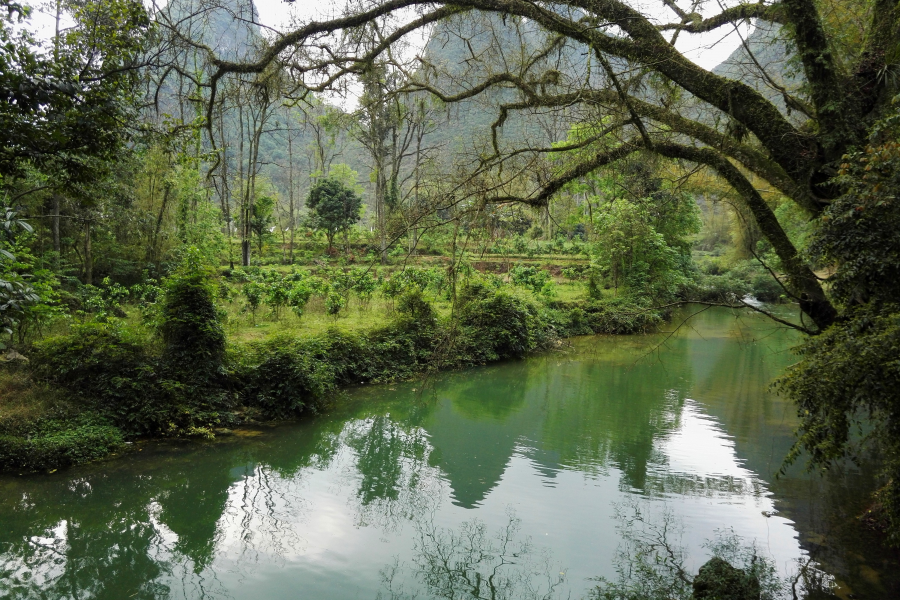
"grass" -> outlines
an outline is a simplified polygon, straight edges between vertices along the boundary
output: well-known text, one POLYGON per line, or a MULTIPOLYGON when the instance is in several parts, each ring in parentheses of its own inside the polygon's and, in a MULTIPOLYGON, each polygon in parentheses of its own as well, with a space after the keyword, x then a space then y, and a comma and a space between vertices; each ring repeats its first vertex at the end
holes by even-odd
POLYGON ((11 433, 19 431, 40 420, 72 412, 72 408, 63 398, 61 393, 31 380, 24 369, 13 366, 2 366, 0 370, 0 433, 7 432, 11 433))

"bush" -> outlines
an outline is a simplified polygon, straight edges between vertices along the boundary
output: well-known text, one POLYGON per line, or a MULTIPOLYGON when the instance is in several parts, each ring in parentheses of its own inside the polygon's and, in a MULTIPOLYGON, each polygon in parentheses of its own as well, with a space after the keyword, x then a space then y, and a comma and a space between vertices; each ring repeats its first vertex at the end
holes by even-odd
POLYGON ((166 282, 164 302, 161 314, 160 332, 165 343, 164 357, 175 369, 186 369, 193 377, 202 376, 207 377, 220 370, 225 348, 226 339, 215 302, 217 291, 213 271, 201 261, 200 254, 192 249, 187 254, 181 266, 166 282))
POLYGON ((436 316, 433 307, 425 298, 423 294, 420 290, 415 289, 405 293, 398 299, 396 310, 402 319, 413 322, 429 330, 433 329, 436 322, 436 316))
POLYGON ((316 412, 326 394, 335 389, 337 379, 336 366, 323 358, 327 357, 328 352, 322 352, 315 341, 311 341, 283 336, 253 346, 248 359, 238 370, 237 374, 244 385, 242 396, 245 404, 260 410, 268 417, 281 418, 296 416, 305 412, 316 412))
POLYGON ((550 273, 538 267, 522 266, 516 266, 511 271, 511 278, 514 284, 530 290, 537 295, 544 294, 548 283, 552 285, 550 273))
POLYGON ((75 326, 69 335, 49 339, 37 345, 32 362, 33 373, 40 380, 64 390, 75 400, 109 420, 128 434, 182 434, 198 428, 219 424, 231 406, 229 395, 223 387, 224 375, 225 334, 219 321, 214 299, 217 289, 209 272, 189 253, 179 270, 166 282, 165 297, 160 314, 159 332, 164 343, 162 348, 151 339, 120 325, 94 322, 75 326))
POLYGON ((331 290, 326 297, 325 302, 326 313, 331 316, 337 319, 341 311, 346 305, 346 301, 345 297, 337 292, 331 290))
POLYGON ((51 420, 42 422, 25 435, 0 435, 0 462, 5 469, 29 471, 52 470, 84 463, 101 458, 123 446, 123 436, 121 431, 95 415, 83 414, 72 420, 51 420))
POLYGON ((584 307, 587 319, 593 332, 608 334, 629 334, 646 333, 653 330, 663 322, 663 316, 658 312, 640 304, 627 297, 621 297, 591 302, 584 307))
POLYGON ((536 308, 529 303, 504 291, 494 292, 479 284, 474 284, 465 288, 460 296, 461 304, 459 320, 465 351, 470 354, 472 362, 481 363, 507 358, 521 357, 536 347, 536 332, 539 326, 536 308))
POLYGON ((249 281, 243 285, 241 291, 247 301, 245 309, 251 311, 251 318, 255 321, 256 312, 261 304, 266 289, 264 285, 255 281, 249 281))
POLYGON ((88 323, 81 325, 75 325, 69 335, 50 338, 36 345, 31 365, 34 374, 37 378, 64 389, 73 399, 107 417, 127 432, 141 434, 159 430, 167 420, 167 408, 159 401, 159 362, 148 352, 152 347, 151 341, 123 327, 104 323, 88 323))
POLYGON ((314 291, 309 282, 302 280, 293 281, 288 292, 288 304, 297 317, 301 317, 306 306, 314 291))

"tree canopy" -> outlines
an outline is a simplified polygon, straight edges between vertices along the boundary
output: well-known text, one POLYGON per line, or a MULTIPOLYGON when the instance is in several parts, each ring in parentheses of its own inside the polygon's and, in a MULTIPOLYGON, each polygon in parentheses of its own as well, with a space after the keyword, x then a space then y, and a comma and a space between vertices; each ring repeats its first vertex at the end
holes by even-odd
POLYGON ((313 223, 315 227, 324 231, 328 237, 329 250, 333 245, 333 240, 335 235, 346 230, 359 221, 362 204, 362 198, 357 192, 336 178, 329 177, 321 180, 312 187, 307 198, 307 205, 313 212, 313 223))
POLYGON ((4 133, 4 143, 0 155, 0 176, 19 175, 28 166, 48 170, 59 185, 70 188, 93 182, 135 131, 136 103, 151 21, 142 3, 137 0, 117 0, 105 2, 80 2, 69 0, 62 2, 74 24, 58 34, 51 43, 41 43, 26 29, 17 26, 31 11, 22 3, 0 0, 0 40, 0 128, 4 133))
MULTIPOLYGON (((201 44, 208 76, 207 118, 211 122, 221 85, 231 77, 259 74, 277 63, 284 66, 292 82, 287 96, 299 101, 312 93, 339 89, 352 79, 363 80, 377 60, 404 76, 405 84, 394 93, 426 94, 445 107, 483 100, 495 110, 494 120, 455 162, 455 175, 439 181, 435 210, 470 202, 482 206, 518 203, 542 209, 571 184, 639 154, 669 161, 687 178, 698 174, 716 181, 772 249, 772 260, 765 267, 803 311, 803 325, 781 322, 822 338, 809 344, 805 357, 787 388, 808 412, 800 443, 820 465, 847 452, 848 426, 859 406, 866 406, 885 428, 876 438, 896 437, 895 408, 885 409, 897 405, 896 393, 850 383, 880 378, 861 364, 854 331, 889 331, 896 313, 877 292, 896 264, 897 244, 886 226, 894 216, 871 222, 868 216, 894 212, 886 184, 866 183, 865 202, 855 184, 863 175, 848 178, 848 156, 866 144, 876 123, 892 114, 891 100, 898 92, 897 62, 900 57, 900 7, 895 0, 767 0, 716 6, 664 0, 672 21, 660 20, 653 12, 624 0, 459 0, 451 3, 420 0, 374 0, 348 4, 341 15, 325 20, 310 20, 271 34, 262 51, 245 60, 230 59, 201 44), (736 31, 743 22, 767 29, 789 49, 781 66, 761 63, 742 37, 749 58, 745 77, 701 68, 675 48, 680 35, 736 31), (449 64, 433 52, 404 58, 403 46, 413 33, 431 27, 451 31, 465 43, 464 58, 449 64), (832 394, 818 395, 834 351, 864 370, 854 379, 848 366, 833 376, 861 392, 859 404, 838 402, 832 394), (805 218, 823 226, 822 234, 806 254, 788 232, 783 210, 776 213, 774 196, 792 204, 805 218), (526 121, 534 125, 525 135, 507 135, 507 130, 526 121), (816 270, 838 266, 838 275, 826 283, 816 270), (561 142, 573 127, 586 133, 561 142), (364 43, 366 31, 378 31, 374 43, 364 43)), ((874 157, 896 151, 888 145, 870 146, 874 157)), ((191 36, 172 24, 167 32, 179 40, 191 36)), ((889 468, 892 480, 900 479, 899 463, 889 468)), ((897 165, 883 164, 879 168, 895 174, 897 165)), ((848 391, 842 383, 828 389, 848 391)))
MULTIPOLYGON (((826 1, 786 0, 740 3, 708 16, 666 0, 673 22, 661 24, 653 15, 622 0, 535 2, 524 0, 466 0, 450 3, 415 0, 382 0, 349 4, 340 17, 303 23, 289 30, 273 33, 267 46, 249 61, 235 61, 218 56, 212 48, 204 48, 209 77, 209 120, 223 79, 235 74, 261 73, 276 61, 289 66, 295 96, 335 88, 345 77, 364 75, 375 58, 389 54, 395 67, 409 76, 405 91, 427 92, 446 103, 456 103, 500 90, 505 94, 492 127, 492 148, 484 148, 466 175, 490 178, 489 187, 478 192, 483 202, 519 202, 542 206, 567 183, 637 152, 648 152, 708 169, 726 182, 745 206, 776 253, 789 288, 817 329, 824 329, 834 321, 838 312, 759 191, 764 186, 771 186, 815 217, 843 192, 832 180, 844 154, 864 141, 867 129, 883 112, 895 85, 892 65, 897 52, 898 10, 893 0, 856 1, 862 20, 839 20, 830 15, 826 1), (761 65, 759 77, 771 80, 787 110, 743 80, 718 75, 696 65, 674 48, 677 35, 732 29, 745 20, 778 26, 794 51, 790 58, 803 76, 797 90, 778 85, 761 65), (533 28, 539 44, 499 57, 472 56, 462 76, 441 79, 441 66, 422 58, 404 62, 391 52, 410 34, 439 22, 446 27, 473 14, 500 18, 486 21, 485 28, 533 28), (609 123, 603 133, 572 145, 581 151, 558 164, 559 147, 505 146, 497 135, 508 119, 517 114, 556 114, 570 122, 609 123), (360 44, 360 32, 374 23, 379 25, 379 42, 373 45, 360 44)), ((461 181, 449 194, 457 199, 469 193, 461 181)), ((190 36, 173 25, 169 33, 185 39, 190 36)))

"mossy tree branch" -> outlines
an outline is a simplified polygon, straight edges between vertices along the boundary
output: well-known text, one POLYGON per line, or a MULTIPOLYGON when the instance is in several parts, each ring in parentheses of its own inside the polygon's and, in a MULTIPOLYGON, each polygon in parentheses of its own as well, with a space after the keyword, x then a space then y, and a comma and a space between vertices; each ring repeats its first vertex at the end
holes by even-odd
MULTIPOLYGON (((690 33, 703 33, 711 31, 723 26, 751 19, 757 19, 773 23, 783 24, 785 20, 782 2, 766 5, 761 3, 747 4, 740 4, 726 9, 712 17, 704 19, 697 13, 688 13, 680 11, 679 16, 688 23, 671 23, 658 26, 659 31, 681 30, 690 33)), ((664 1, 671 8, 675 4, 664 1)))

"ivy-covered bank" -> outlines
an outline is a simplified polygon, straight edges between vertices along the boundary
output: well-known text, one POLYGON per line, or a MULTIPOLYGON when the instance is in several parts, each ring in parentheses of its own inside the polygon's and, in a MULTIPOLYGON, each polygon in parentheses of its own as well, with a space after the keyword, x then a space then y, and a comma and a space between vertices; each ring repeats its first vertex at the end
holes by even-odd
POLYGON ((261 420, 293 419, 322 412, 340 386, 405 379, 434 370, 454 369, 523 356, 548 347, 562 337, 595 333, 632 333, 648 331, 662 321, 662 315, 621 299, 537 303, 506 287, 472 279, 458 291, 452 314, 440 316, 420 289, 410 289, 397 298, 393 317, 388 325, 351 334, 336 327, 318 335, 280 335, 258 342, 228 342, 216 303, 218 285, 215 275, 197 256, 189 257, 167 281, 154 329, 133 327, 120 320, 75 324, 69 333, 41 341, 33 350, 30 364, 18 375, 56 400, 51 409, 36 417, 0 421, 0 465, 9 472, 51 470, 100 458, 121 449, 130 437, 213 437, 218 429, 261 420))

